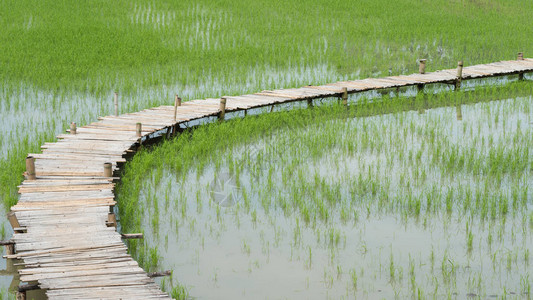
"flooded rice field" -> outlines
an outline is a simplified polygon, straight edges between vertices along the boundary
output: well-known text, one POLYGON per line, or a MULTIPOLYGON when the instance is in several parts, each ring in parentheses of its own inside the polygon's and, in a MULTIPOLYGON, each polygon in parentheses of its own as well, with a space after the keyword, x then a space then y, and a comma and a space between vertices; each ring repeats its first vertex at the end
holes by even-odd
MULTIPOLYGON (((280 118, 278 122, 286 122, 282 129, 270 130, 251 142, 234 141, 234 145, 209 154, 196 147, 195 157, 210 155, 213 159, 190 164, 187 168, 169 167, 169 161, 179 161, 185 153, 155 151, 143 159, 156 160, 162 155, 170 157, 135 178, 141 214, 135 217, 145 233, 145 245, 134 246, 133 250, 141 264, 148 262, 154 267, 173 270, 172 278, 163 280, 162 285, 175 285, 174 280, 194 299, 226 298, 304 299, 377 298, 526 298, 531 297, 531 250, 533 246, 533 164, 532 97, 526 97, 466 105, 354 118, 334 118, 300 125, 297 118, 280 118)), ((235 129, 245 131, 246 125, 239 123, 235 129)))

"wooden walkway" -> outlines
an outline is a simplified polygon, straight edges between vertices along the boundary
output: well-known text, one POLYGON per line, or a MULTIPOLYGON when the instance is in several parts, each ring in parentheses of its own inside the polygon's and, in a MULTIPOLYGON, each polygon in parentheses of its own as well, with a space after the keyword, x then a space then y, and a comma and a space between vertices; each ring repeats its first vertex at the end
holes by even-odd
MULTIPOLYGON (((19 188, 20 198, 18 203, 12 207, 10 220, 15 232, 12 239, 15 243, 15 253, 5 256, 9 258, 22 259, 24 268, 19 271, 21 281, 36 285, 45 290, 49 299, 80 299, 84 298, 129 299, 169 298, 127 253, 127 249, 116 229, 116 224, 112 209, 115 204, 113 189, 116 178, 104 172, 104 163, 111 162, 114 175, 125 161, 124 156, 136 150, 143 136, 163 130, 175 132, 176 126, 181 123, 210 116, 223 116, 221 109, 228 112, 244 110, 286 102, 345 96, 344 87, 348 94, 371 90, 423 85, 434 83, 456 84, 458 69, 451 69, 436 72, 340 82, 318 86, 307 86, 299 88, 269 91, 239 96, 225 97, 225 109, 221 99, 196 100, 185 102, 179 106, 162 106, 128 114, 102 117, 100 121, 78 128, 75 133, 60 135, 58 142, 42 144, 42 154, 30 154, 29 163, 34 162, 36 178, 32 178, 31 164, 26 174, 27 178, 19 188), (138 122, 142 123, 142 133, 136 133, 138 122)), ((520 59, 466 67, 462 71, 462 80, 533 72, 533 59, 520 59)))

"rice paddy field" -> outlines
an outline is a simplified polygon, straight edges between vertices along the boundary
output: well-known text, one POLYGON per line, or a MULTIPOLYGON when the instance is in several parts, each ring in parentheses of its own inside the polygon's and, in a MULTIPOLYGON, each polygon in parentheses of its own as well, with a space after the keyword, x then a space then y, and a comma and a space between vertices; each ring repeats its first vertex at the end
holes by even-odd
MULTIPOLYGON (((131 253, 147 271, 173 269, 173 277, 162 279, 161 286, 177 299, 243 298, 287 299, 494 298, 530 299, 532 282, 530 254, 533 248, 532 75, 520 83, 513 76, 465 83, 461 92, 452 92, 448 86, 432 86, 422 96, 411 90, 402 90, 398 98, 388 91, 351 96, 349 110, 326 98, 310 110, 301 104, 275 108, 274 112, 203 126, 141 152, 127 166, 117 192, 121 231, 146 233, 143 241, 129 241, 131 253)), ((24 157, 66 129, 69 122, 84 125, 113 112, 112 93, 119 92, 121 114, 172 102, 176 92, 185 100, 243 94, 263 90, 418 72, 417 59, 428 58, 428 71, 455 67, 459 59, 470 65, 516 58, 517 51, 533 57, 533 27, 529 26, 533 2, 513 0, 359 1, 43 1, 39 2, 0 0, 0 199, 5 212, 18 201, 17 186, 23 179, 24 157)), ((0 292, 3 298, 13 298, 12 288, 17 285, 13 262, 0 260, 0 292)), ((3 240, 12 235, 10 224, 3 217, 0 232, 3 240)))

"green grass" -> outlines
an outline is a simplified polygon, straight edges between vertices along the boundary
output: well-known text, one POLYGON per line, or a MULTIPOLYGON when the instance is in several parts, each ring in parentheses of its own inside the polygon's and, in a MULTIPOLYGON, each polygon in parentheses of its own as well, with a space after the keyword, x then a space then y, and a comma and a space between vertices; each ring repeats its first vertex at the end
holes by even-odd
MULTIPOLYGON (((458 59, 470 64, 516 58, 516 52, 533 50, 533 42, 529 38, 533 33, 528 21, 533 4, 526 1, 420 1, 416 0, 392 1, 243 1, 228 0, 216 2, 208 1, 75 1, 39 1, 0 1, 0 52, 4 58, 0 60, 0 81, 17 85, 22 83, 46 90, 60 91, 71 90, 93 93, 107 93, 112 90, 134 93, 140 88, 180 83, 196 86, 210 76, 226 84, 246 82, 251 70, 262 72, 269 69, 282 72, 290 68, 310 68, 325 64, 337 77, 350 76, 364 77, 381 75, 406 73, 416 71, 416 58, 428 58, 430 70, 454 67, 458 59)), ((280 82, 268 81, 262 87, 279 86, 280 82)), ((301 85, 300 79, 294 78, 289 85, 301 85)))

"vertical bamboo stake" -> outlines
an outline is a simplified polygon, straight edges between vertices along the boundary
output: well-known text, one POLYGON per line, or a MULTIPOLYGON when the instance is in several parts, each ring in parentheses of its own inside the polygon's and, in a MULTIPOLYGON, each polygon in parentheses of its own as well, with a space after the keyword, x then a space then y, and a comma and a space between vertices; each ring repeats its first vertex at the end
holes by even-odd
MULTIPOLYGON (((524 60, 523 53, 524 52, 519 52, 517 58, 517 60, 524 60)), ((518 80, 519 78, 519 80, 523 80, 524 78, 524 73, 522 72, 520 73, 519 74, 518 80)))
POLYGON ((142 135, 142 123, 138 122, 137 124, 136 122, 136 135, 137 137, 141 137, 142 135))
POLYGON ((7 215, 8 220, 13 229, 21 227, 16 216, 14 212, 9 212, 7 215))
POLYGON ((220 99, 219 114, 219 121, 223 121, 225 116, 226 103, 226 99, 227 98, 223 97, 220 99))
POLYGON ((35 158, 31 156, 28 156, 26 159, 26 163, 27 179, 30 180, 36 180, 35 165, 35 158))
POLYGON ((456 108, 456 116, 458 121, 461 121, 462 119, 462 105, 457 105, 456 108))
POLYGON ((463 65, 463 61, 459 61, 458 63, 457 70, 457 76, 455 84, 455 90, 457 90, 461 87, 462 77, 463 65))
POLYGON ((75 121, 74 123, 73 121, 70 125, 70 134, 76 135, 75 134, 77 133, 77 129, 75 121))
POLYGON ((103 176, 106 177, 112 177, 112 163, 108 162, 106 162, 105 164, 104 162, 104 167, 103 176))
POLYGON ((25 291, 19 292, 21 291, 16 291, 16 300, 26 300, 26 293, 25 291))
POLYGON ((6 255, 11 255, 15 254, 14 245, 15 244, 10 244, 5 246, 6 250, 6 255))
POLYGON ((342 90, 342 104, 345 106, 349 105, 348 104, 348 96, 347 87, 343 87, 342 90))
POLYGON ((178 94, 175 95, 174 112, 174 122, 176 122, 177 118, 177 107, 180 106, 181 106, 181 98, 178 97, 178 94))
POLYGON ((420 59, 419 62, 419 73, 421 74, 425 74, 426 65, 426 61, 428 60, 425 59, 420 59))
POLYGON ((116 221, 116 217, 114 213, 108 213, 107 227, 116 227, 117 222, 116 221))
POLYGON ((114 104, 115 112, 115 116, 118 116, 119 115, 118 104, 118 94, 116 91, 114 94, 114 104))
POLYGON ((114 206, 110 204, 109 209, 107 224, 105 224, 109 227, 116 227, 116 217, 114 213, 114 206))

